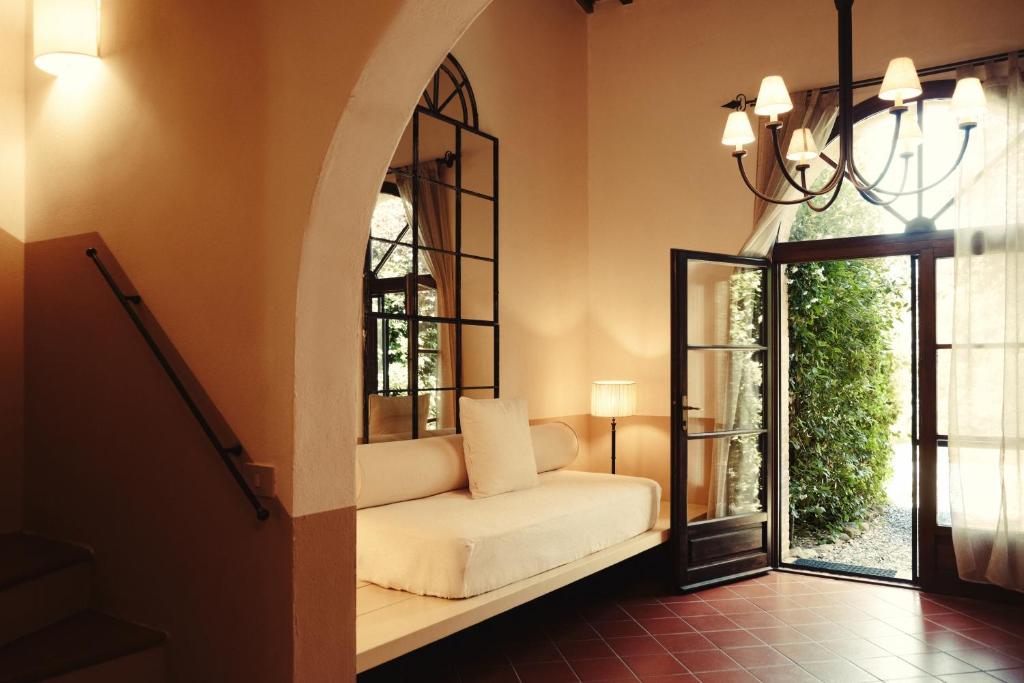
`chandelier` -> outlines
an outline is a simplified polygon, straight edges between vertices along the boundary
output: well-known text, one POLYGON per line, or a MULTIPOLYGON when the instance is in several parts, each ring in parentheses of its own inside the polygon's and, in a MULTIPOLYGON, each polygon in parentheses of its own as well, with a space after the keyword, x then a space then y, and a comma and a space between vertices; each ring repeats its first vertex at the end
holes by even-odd
POLYGON ((971 131, 977 126, 987 107, 980 79, 972 77, 958 79, 952 98, 952 110, 963 136, 959 153, 952 166, 937 180, 912 190, 905 190, 910 161, 923 139, 922 131, 913 117, 903 117, 908 110, 906 102, 922 95, 922 88, 915 65, 908 56, 891 59, 880 87, 879 98, 893 103, 888 109, 894 120, 892 139, 886 162, 877 178, 868 178, 857 166, 853 153, 852 0, 834 0, 838 16, 838 53, 839 75, 838 98, 839 152, 836 161, 818 151, 810 128, 794 130, 785 156, 780 147, 781 115, 794 108, 782 76, 772 75, 763 78, 756 100, 750 103, 743 94, 736 97, 734 111, 728 116, 721 143, 732 147, 741 178, 750 191, 764 201, 784 205, 805 204, 816 212, 825 211, 836 201, 844 182, 848 182, 870 203, 881 206, 890 204, 903 196, 922 193, 942 183, 960 164, 968 147, 971 131), (765 126, 771 135, 775 159, 785 181, 801 195, 791 199, 769 197, 758 190, 750 181, 743 164, 746 153, 743 146, 756 141, 746 109, 752 104, 756 115, 770 117, 765 126), (811 189, 806 176, 811 162, 820 157, 835 170, 819 189, 811 189), (897 154, 903 162, 902 179, 897 187, 883 187, 897 154), (787 168, 786 161, 796 162, 795 170, 799 180, 787 168))

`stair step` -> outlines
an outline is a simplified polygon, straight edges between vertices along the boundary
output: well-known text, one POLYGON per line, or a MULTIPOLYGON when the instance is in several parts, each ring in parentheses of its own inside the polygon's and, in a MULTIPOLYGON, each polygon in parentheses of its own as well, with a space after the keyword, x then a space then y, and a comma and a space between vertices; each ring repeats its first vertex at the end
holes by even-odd
POLYGON ((167 637, 164 633, 121 620, 96 611, 84 611, 19 639, 0 648, 0 683, 27 683, 62 676, 61 681, 105 679, 98 667, 116 665, 121 657, 134 672, 130 680, 145 683, 163 680, 162 653, 154 652, 155 656, 144 661, 135 656, 162 647, 167 637), (82 676, 78 678, 71 676, 72 672, 82 672, 82 676), (90 671, 95 666, 97 675, 93 676, 90 671), (147 670, 146 674, 138 673, 141 667, 147 670))
POLYGON ((22 533, 0 534, 0 591, 7 587, 80 562, 90 562, 92 558, 89 551, 79 546, 53 541, 34 535, 22 533))
POLYGON ((0 646, 68 617, 86 608, 90 600, 92 573, 92 556, 88 550, 74 545, 51 541, 31 534, 0 534, 0 646))

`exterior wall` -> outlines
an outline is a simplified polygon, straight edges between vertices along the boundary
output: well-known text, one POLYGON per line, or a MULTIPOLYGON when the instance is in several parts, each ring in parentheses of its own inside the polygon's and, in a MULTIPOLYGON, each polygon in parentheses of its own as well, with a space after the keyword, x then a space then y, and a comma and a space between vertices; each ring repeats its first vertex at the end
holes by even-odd
MULTIPOLYGON (((740 91, 754 97, 762 75, 781 73, 792 91, 836 82, 835 14, 832 3, 791 0, 769 4, 748 0, 742 2, 640 0, 626 7, 614 2, 601 2, 589 22, 589 62, 588 77, 590 374, 638 381, 640 421, 670 415, 669 250, 674 247, 736 254, 751 231, 752 197, 739 180, 732 157, 719 142, 726 114, 719 106, 740 91)), ((855 79, 883 73, 889 58, 907 54, 921 67, 1020 48, 1024 28, 1024 4, 1013 0, 993 0, 981 11, 959 0, 888 2, 881 0, 858 0, 854 7, 855 79)), ((666 450, 656 454, 636 451, 625 439, 618 453, 624 468, 636 461, 639 472, 660 480, 668 477, 668 434, 654 442, 666 450)), ((624 419, 623 434, 631 430, 631 419, 624 419)), ((754 167, 753 154, 746 161, 749 173, 754 167)))

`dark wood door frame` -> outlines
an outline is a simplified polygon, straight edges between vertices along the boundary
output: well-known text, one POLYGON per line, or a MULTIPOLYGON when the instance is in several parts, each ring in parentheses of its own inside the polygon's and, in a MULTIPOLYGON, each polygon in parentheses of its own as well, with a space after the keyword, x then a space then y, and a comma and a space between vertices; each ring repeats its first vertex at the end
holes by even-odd
MULTIPOLYGON (((914 582, 927 590, 951 590, 964 583, 942 570, 955 567, 951 543, 943 543, 943 537, 949 538, 949 529, 937 525, 936 474, 937 445, 936 304, 935 260, 939 258, 953 257, 953 231, 882 235, 777 244, 771 256, 775 278, 780 279, 782 266, 795 263, 902 256, 913 259, 915 278, 912 284, 914 315, 916 321, 913 376, 917 405, 914 446, 916 456, 917 488, 916 507, 914 511, 917 573, 914 582)), ((780 400, 782 378, 778 378, 772 388, 776 402, 780 400)), ((781 336, 781 315, 776 315, 775 340, 781 336)), ((781 435, 782 413, 780 409, 775 431, 781 435)), ((774 467, 781 468, 782 443, 776 450, 779 458, 774 467)), ((776 547, 775 557, 781 557, 781 548, 776 547)))
POLYGON ((765 259, 740 257, 703 252, 671 250, 671 326, 672 352, 671 441, 672 447, 671 468, 671 543, 676 586, 683 591, 689 591, 767 571, 773 565, 772 550, 775 479, 773 445, 770 426, 774 415, 771 387, 771 351, 768 340, 771 332, 771 297, 770 263, 765 259), (687 488, 688 444, 693 440, 727 437, 734 432, 703 432, 692 435, 685 426, 683 397, 687 392, 687 354, 691 349, 701 351, 740 349, 726 345, 690 345, 687 320, 688 264, 690 260, 761 269, 762 273, 762 296, 763 316, 758 349, 764 354, 762 384, 764 429, 757 430, 763 460, 760 484, 763 511, 691 523, 687 519, 687 488))

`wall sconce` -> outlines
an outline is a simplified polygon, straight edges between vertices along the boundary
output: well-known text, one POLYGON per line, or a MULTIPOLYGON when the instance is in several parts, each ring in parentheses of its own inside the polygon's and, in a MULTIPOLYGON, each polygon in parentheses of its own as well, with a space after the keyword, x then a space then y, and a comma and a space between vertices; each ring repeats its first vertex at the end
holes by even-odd
POLYGON ((58 77, 95 63, 99 57, 99 0, 33 0, 33 27, 34 63, 40 69, 58 77))

